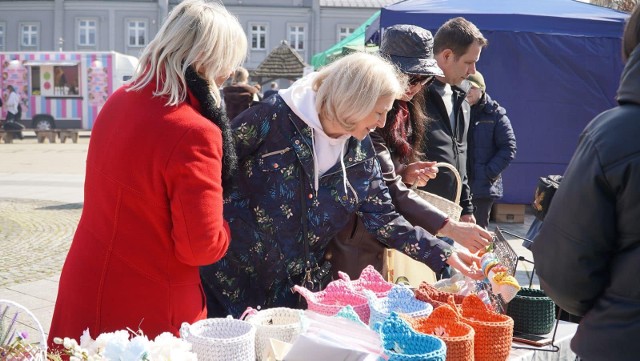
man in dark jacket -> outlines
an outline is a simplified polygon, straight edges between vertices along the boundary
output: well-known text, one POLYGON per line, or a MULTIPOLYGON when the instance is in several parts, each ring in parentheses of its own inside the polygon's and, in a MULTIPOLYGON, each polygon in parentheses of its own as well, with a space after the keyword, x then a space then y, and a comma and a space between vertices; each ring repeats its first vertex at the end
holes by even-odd
POLYGON ((516 141, 512 126, 506 114, 506 110, 502 107, 486 93, 486 85, 482 75, 477 69, 475 74, 469 74, 468 81, 470 85, 467 95, 467 100, 471 107, 471 114, 468 141, 469 145, 468 174, 474 208, 474 216, 477 224, 486 229, 489 222, 489 217, 494 200, 503 197, 502 173, 516 156, 516 141))
MULTIPOLYGON (((466 174, 467 153, 467 134, 469 125, 470 105, 465 101, 466 91, 459 86, 469 75, 475 73, 475 64, 479 59, 482 48, 488 43, 476 26, 462 17, 458 17, 449 20, 439 28, 434 38, 434 52, 438 65, 444 71, 444 76, 438 78, 426 90, 426 112, 430 120, 428 126, 424 152, 428 160, 453 164, 459 172, 462 182, 462 191, 459 204, 463 207, 461 219, 463 221, 475 223, 471 193, 466 174)), ((451 200, 455 200, 457 183, 455 176, 445 169, 441 169, 436 178, 429 181, 423 190, 451 200)))
MULTIPOLYGON (((440 27, 434 38, 434 51, 438 66, 444 71, 444 76, 436 79, 425 91, 425 112, 430 119, 427 128, 424 152, 427 160, 452 164, 458 171, 462 184, 459 203, 462 208, 461 221, 475 223, 471 193, 467 177, 467 135, 470 119, 470 105, 465 101, 466 91, 460 87, 469 75, 475 73, 475 64, 479 59, 481 51, 489 43, 474 24, 460 16, 449 20, 440 27)), ((441 168, 436 179, 431 180, 421 189, 450 200, 455 200, 457 195, 457 179, 454 174, 445 168, 441 168)), ((438 279, 451 276, 447 267, 442 273, 436 275, 438 279)), ((449 244, 454 242, 449 239, 445 239, 449 244)))
POLYGON ((590 122, 582 133, 576 150, 550 206, 539 234, 534 241, 532 249, 541 286, 550 297, 565 311, 583 317, 571 342, 571 349, 583 360, 637 360, 640 354, 640 277, 640 206, 640 143, 637 138, 640 131, 640 9, 637 5, 627 23, 623 37, 623 57, 627 62, 622 75, 617 95, 618 106, 602 113, 590 122))

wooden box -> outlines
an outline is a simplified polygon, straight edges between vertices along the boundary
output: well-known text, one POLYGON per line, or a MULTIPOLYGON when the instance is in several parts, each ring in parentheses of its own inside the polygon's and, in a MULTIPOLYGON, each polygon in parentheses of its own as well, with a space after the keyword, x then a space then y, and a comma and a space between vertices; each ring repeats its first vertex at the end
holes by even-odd
POLYGON ((495 222, 510 223, 524 223, 525 205, 523 204, 494 204, 492 210, 492 217, 495 222))

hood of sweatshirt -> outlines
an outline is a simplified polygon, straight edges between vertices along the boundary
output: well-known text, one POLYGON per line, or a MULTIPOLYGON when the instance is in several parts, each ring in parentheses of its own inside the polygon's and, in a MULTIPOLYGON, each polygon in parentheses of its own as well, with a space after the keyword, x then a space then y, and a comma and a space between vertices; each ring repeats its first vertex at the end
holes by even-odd
POLYGON ((314 162, 314 187, 317 192, 318 188, 319 178, 329 169, 338 162, 341 163, 343 174, 343 182, 346 192, 347 172, 343 161, 345 148, 350 137, 349 133, 333 139, 324 132, 316 107, 316 93, 313 89, 312 85, 318 74, 312 73, 298 80, 287 89, 280 90, 279 94, 292 111, 312 129, 312 143, 314 162))

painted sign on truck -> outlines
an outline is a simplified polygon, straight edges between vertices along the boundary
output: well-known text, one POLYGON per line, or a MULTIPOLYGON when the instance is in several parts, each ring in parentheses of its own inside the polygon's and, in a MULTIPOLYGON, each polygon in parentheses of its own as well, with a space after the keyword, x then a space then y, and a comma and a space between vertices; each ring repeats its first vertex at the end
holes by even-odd
MULTIPOLYGON (((3 101, 9 96, 7 86, 11 84, 21 98, 21 122, 26 128, 43 129, 91 129, 98 114, 110 94, 132 77, 138 63, 138 58, 114 52, 0 52, 0 87, 3 101)), ((6 119, 6 104, 2 109, 1 116, 6 119)))

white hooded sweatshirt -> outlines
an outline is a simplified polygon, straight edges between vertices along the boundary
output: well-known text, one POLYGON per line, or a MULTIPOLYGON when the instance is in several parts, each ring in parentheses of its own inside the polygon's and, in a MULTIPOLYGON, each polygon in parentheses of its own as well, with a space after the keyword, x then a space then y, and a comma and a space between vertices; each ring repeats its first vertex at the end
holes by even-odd
POLYGON ((319 178, 340 160, 343 173, 343 182, 345 189, 345 194, 347 191, 347 176, 345 166, 343 161, 345 149, 348 141, 351 136, 346 134, 336 138, 329 137, 324 131, 318 115, 318 111, 315 104, 316 100, 316 92, 312 89, 312 85, 317 76, 317 73, 312 73, 298 80, 287 89, 280 89, 279 94, 296 115, 302 119, 312 130, 312 141, 314 164, 314 189, 318 191, 319 178))

